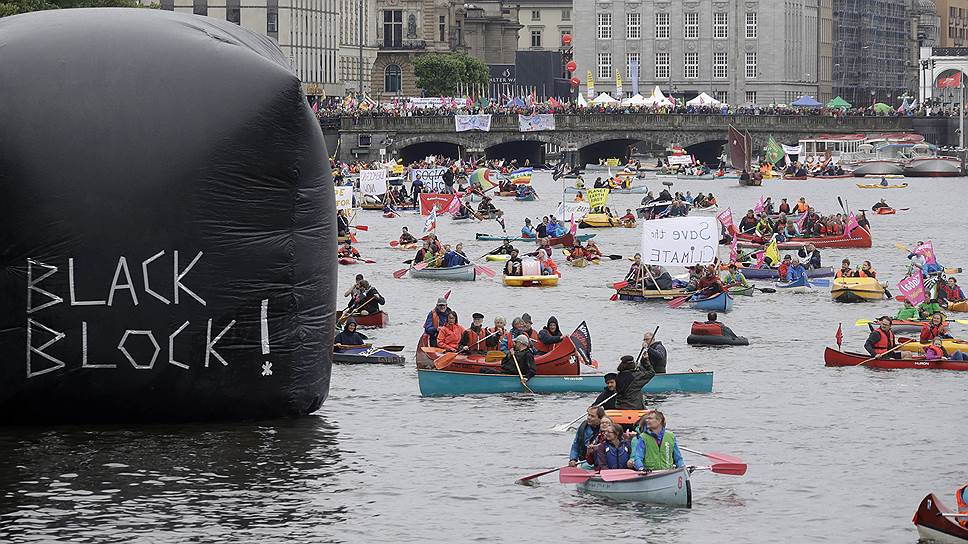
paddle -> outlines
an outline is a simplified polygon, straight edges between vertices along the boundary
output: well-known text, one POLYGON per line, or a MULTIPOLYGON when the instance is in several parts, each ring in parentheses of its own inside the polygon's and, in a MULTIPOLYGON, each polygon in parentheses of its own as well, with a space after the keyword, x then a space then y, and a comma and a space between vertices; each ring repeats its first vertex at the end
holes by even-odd
POLYGON ((882 359, 886 355, 895 351, 909 344, 913 343, 917 341, 916 339, 911 339, 888 350, 880 354, 856 364, 855 366, 860 366, 875 360, 882 359))
POLYGON ((547 470, 520 478, 514 483, 523 484, 539 477, 567 468, 573 468, 571 467, 557 467, 552 469, 547 470))
POLYGON ((448 367, 454 361, 458 354, 459 353, 453 352, 449 352, 451 353, 446 353, 437 358, 434 362, 434 365, 437 370, 442 370, 448 367))
MULTIPOLYGON (((581 419, 586 417, 587 411, 586 409, 586 413, 565 424, 559 424, 552 428, 552 432, 564 432, 568 431, 571 427, 573 425, 581 419)), ((603 405, 617 395, 617 393, 613 393, 613 394, 604 400, 600 403, 592 406, 593 407, 598 407, 603 405)), ((641 351, 640 354, 641 357, 641 351)))
POLYGON ((612 284, 612 288, 616 290, 620 290, 623 289, 629 285, 629 281, 623 281, 612 284))
POLYGON ((694 295, 690 294, 681 297, 675 298, 668 302, 668 308, 676 309, 680 307, 694 295))
POLYGON ((777 292, 776 289, 772 288, 761 288, 753 286, 752 287, 753 289, 760 292, 768 294, 777 292))
POLYGON ((726 454, 717 453, 709 452, 711 453, 706 453, 681 446, 678 447, 682 450, 711 459, 718 462, 736 464, 745 464, 740 458, 726 454))
POLYGON ((384 346, 377 348, 382 350, 394 352, 400 352, 404 350, 406 346, 398 345, 387 345, 389 346, 384 346))
POLYGON ((512 359, 515 364, 520 380, 523 386, 529 393, 534 394, 534 391, 527 385, 527 381, 524 377, 516 358, 515 353, 512 346, 511 351, 512 359))
POLYGON ((397 240, 393 240, 389 242, 390 247, 398 247, 400 244, 401 243, 397 240))
POLYGON ((598 474, 597 472, 569 466, 570 467, 561 467, 559 470, 559 482, 563 484, 575 484, 584 482, 598 474))
POLYGON ((396 279, 400 279, 409 272, 410 268, 403 268, 392 273, 393 277, 396 279))
POLYGON ((475 265, 475 271, 484 275, 491 278, 495 277, 495 272, 490 268, 485 266, 479 265, 475 265))
POLYGON ((365 225, 350 225, 350 228, 353 228, 362 231, 368 231, 369 227, 365 225))
POLYGON ((820 279, 812 280, 808 279, 808 283, 814 286, 821 287, 830 287, 830 280, 826 279, 820 279))
POLYGON ((374 295, 367 300, 361 304, 344 313, 337 321, 336 327, 340 327, 344 323, 351 317, 357 316, 362 309, 368 304, 373 301, 376 295, 374 295))

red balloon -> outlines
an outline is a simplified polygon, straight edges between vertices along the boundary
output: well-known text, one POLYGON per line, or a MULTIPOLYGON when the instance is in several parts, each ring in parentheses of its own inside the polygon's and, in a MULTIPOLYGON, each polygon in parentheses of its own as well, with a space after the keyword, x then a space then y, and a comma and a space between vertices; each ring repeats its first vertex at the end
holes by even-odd
POLYGON ((579 78, 575 77, 572 77, 570 81, 572 87, 577 87, 579 86, 581 82, 579 78))
POLYGON ((575 72, 577 68, 577 63, 573 60, 572 60, 567 63, 566 64, 566 68, 568 72, 575 72))
POLYGON ((570 45, 572 42, 572 36, 569 34, 564 34, 561 39, 563 44, 566 45, 570 45))

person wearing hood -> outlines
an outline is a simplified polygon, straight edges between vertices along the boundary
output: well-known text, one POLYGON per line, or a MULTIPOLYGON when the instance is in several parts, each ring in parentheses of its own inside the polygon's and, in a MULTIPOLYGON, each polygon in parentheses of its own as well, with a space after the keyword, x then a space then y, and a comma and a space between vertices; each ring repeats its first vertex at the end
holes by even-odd
POLYGON ((353 348, 368 347, 371 345, 366 342, 367 336, 357 331, 357 323, 355 319, 349 318, 346 322, 342 331, 335 336, 334 343, 334 351, 338 352, 353 348))
POLYGON ((617 368, 616 385, 616 391, 617 395, 615 400, 616 410, 645 410, 645 404, 642 389, 656 374, 648 360, 643 360, 641 366, 637 364, 634 358, 629 355, 621 356, 621 362, 617 368))
POLYGON ((548 319, 547 324, 538 334, 538 340, 535 344, 536 349, 542 353, 546 353, 551 352, 558 343, 562 342, 563 337, 556 317, 552 316, 548 319))

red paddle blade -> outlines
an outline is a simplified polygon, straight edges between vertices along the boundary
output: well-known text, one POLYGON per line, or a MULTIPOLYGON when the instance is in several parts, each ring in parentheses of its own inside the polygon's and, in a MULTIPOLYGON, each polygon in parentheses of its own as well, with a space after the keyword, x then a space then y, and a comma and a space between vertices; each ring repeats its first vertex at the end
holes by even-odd
POLYGON ((365 225, 355 225, 355 228, 362 231, 368 231, 369 227, 365 225))
POLYGON ((434 365, 437 370, 441 370, 449 367, 454 360, 457 356, 457 353, 447 353, 437 358, 434 362, 434 365))
POLYGON ((563 484, 575 484, 584 482, 597 474, 596 472, 582 469, 575 467, 562 467, 559 472, 559 482, 563 484))
POLYGON ((613 289, 620 290, 628 286, 629 282, 627 281, 621 281, 623 282, 618 282, 612 285, 613 289))
POLYGON ((406 275, 409 270, 409 268, 405 268, 394 272, 393 277, 397 279, 401 279, 404 275, 406 275))
POLYGON ((733 475, 741 476, 745 474, 747 470, 747 465, 744 463, 714 463, 710 468, 711 471, 715 473, 733 475))
POLYGON ((628 480, 638 478, 643 475, 637 471, 629 469, 614 469, 612 470, 605 470, 601 471, 600 475, 603 480, 607 482, 612 482, 628 480))
POLYGON ((397 240, 393 240, 389 242, 390 247, 398 247, 400 244, 401 243, 397 240))
POLYGON ((358 241, 354 234, 351 231, 349 234, 350 241, 353 243, 358 243, 358 241))
POLYGON ((737 457, 727 454, 711 452, 706 453, 693 450, 680 446, 680 449, 718 461, 723 463, 742 464, 746 464, 743 460, 737 457))
POLYGON ((616 292, 615 294, 614 294, 610 297, 610 301, 614 301, 618 300, 619 296, 616 292))
POLYGON ((691 296, 685 296, 674 299, 668 303, 668 307, 673 309, 678 308, 684 304, 691 296))
POLYGON ((477 265, 475 268, 478 272, 483 274, 488 277, 492 277, 492 279, 495 275, 495 272, 491 269, 489 267, 477 265))
POLYGON ((413 268, 416 270, 422 270, 428 267, 430 263, 426 262, 421 262, 416 264, 413 268))

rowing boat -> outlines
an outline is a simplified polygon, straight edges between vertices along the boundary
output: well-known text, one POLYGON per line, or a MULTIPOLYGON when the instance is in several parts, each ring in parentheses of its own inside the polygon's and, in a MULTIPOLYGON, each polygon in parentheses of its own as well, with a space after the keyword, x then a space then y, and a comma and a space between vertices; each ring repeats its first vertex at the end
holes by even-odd
POLYGON ((948 311, 955 312, 968 312, 968 300, 965 301, 949 302, 946 308, 948 311))
POLYGON ((814 288, 809 282, 808 278, 802 278, 798 280, 789 282, 779 282, 779 281, 772 283, 778 292, 782 292, 799 294, 812 292, 814 288))
POLYGON ((917 529, 920 539, 943 544, 968 544, 968 528, 962 526, 957 522, 957 518, 944 515, 957 513, 946 506, 933 494, 928 494, 921 502, 912 520, 917 529))
MULTIPOLYGON (((455 396, 459 395, 523 393, 527 391, 523 386, 518 375, 496 374, 482 374, 424 369, 417 369, 420 394, 424 396, 455 396)), ((713 384, 713 371, 658 374, 643 387, 644 393, 668 393, 672 392, 711 393, 713 384)), ((568 392, 599 393, 605 388, 604 375, 552 376, 542 376, 538 375, 527 381, 528 386, 534 393, 564 393, 568 392)))
MULTIPOLYGON (((535 242, 539 239, 532 238, 528 238, 517 236, 498 236, 480 233, 475 234, 476 241, 502 241, 506 240, 511 241, 528 241, 535 242)), ((585 234, 576 235, 574 238, 581 242, 585 242, 590 239, 595 237, 597 233, 585 234)), ((551 240, 560 240, 566 237, 560 237, 556 239, 551 237, 551 240)))
POLYGON ((728 288, 729 294, 733 296, 753 296, 754 292, 754 286, 749 286, 745 287, 740 285, 728 288))
POLYGON ((418 247, 416 243, 401 244, 397 244, 395 247, 391 242, 390 247, 392 248, 400 250, 414 250, 418 247))
POLYGON ((333 363, 352 364, 405 364, 406 358, 390 351, 375 348, 353 348, 338 352, 334 352, 333 357, 333 363))
MULTIPOLYGON (((778 244, 779 249, 796 249, 808 243, 819 249, 826 248, 835 248, 839 249, 850 248, 872 248, 872 240, 870 232, 861 226, 852 230, 850 237, 844 234, 840 235, 790 238, 787 242, 778 244)), ((764 245, 753 243, 753 234, 737 234, 738 239, 743 247, 760 247, 764 245)))
POLYGON ((782 178, 784 180, 799 180, 797 181, 807 180, 808 176, 804 175, 803 176, 791 175, 783 175, 782 178))
POLYGON ((601 213, 589 213, 583 217, 579 223, 579 228, 606 228, 617 227, 622 225, 621 221, 616 217, 613 217, 607 214, 601 213))
POLYGON ((831 290, 831 297, 835 302, 852 303, 883 300, 886 296, 885 286, 875 278, 857 277, 842 277, 833 279, 831 290))
MULTIPOLYGON (((778 273, 777 269, 769 268, 745 268, 740 270, 747 279, 778 279, 778 273)), ((809 269, 808 273, 811 278, 834 276, 834 270, 830 267, 824 267, 816 269, 809 269)))
POLYGON ((596 476, 577 484, 577 489, 581 492, 618 502, 632 502, 691 508, 692 504, 692 493, 688 470, 684 467, 676 469, 653 471, 644 474, 636 478, 610 482, 605 482, 600 476, 596 476))
MULTIPOLYGON (((355 315, 351 316, 356 322, 359 328, 383 328, 389 323, 388 314, 385 312, 381 311, 377 313, 362 315, 355 315)), ((337 322, 342 318, 343 311, 337 311, 337 322)))
POLYGON ((415 278, 454 281, 474 281, 476 278, 475 264, 469 264, 453 267, 427 267, 421 270, 410 268, 410 275, 415 278))
POLYGON ((697 299, 694 297, 689 299, 690 308, 707 311, 718 311, 727 312, 731 310, 733 303, 733 297, 727 292, 721 292, 717 294, 703 299, 697 299))
MULTIPOLYGON (((609 188, 609 194, 644 194, 648 192, 648 188, 645 186, 617 189, 609 188)), ((569 194, 582 193, 586 192, 588 188, 565 187, 564 192, 569 194)))
MULTIPOLYGON (((535 366, 537 375, 560 376, 576 376, 580 374, 580 369, 574 345, 570 338, 564 337, 549 353, 540 354, 535 357, 535 366)), ((456 355, 452 362, 446 367, 447 371, 479 374, 485 368, 500 372, 501 366, 501 359, 491 360, 485 354, 473 354, 461 353, 456 355)), ((423 369, 435 369, 434 362, 447 352, 441 348, 425 346, 419 346, 416 352, 416 367, 423 369)))
POLYGON ((638 302, 657 300, 669 299, 686 295, 687 293, 685 289, 655 290, 645 290, 634 287, 626 287, 618 291, 619 300, 638 302))
POLYGON ((910 359, 898 359, 884 358, 871 360, 871 356, 867 354, 844 352, 828 347, 824 351, 825 366, 832 367, 840 367, 863 366, 881 369, 924 369, 968 371, 968 362, 960 361, 953 361, 948 359, 926 360, 922 357, 918 357, 910 359))
POLYGON ((877 184, 856 184, 858 188, 867 189, 883 189, 904 188, 908 187, 908 183, 904 182, 906 183, 885 185, 877 184))
POLYGON ((509 276, 505 275, 503 278, 503 285, 515 287, 542 286, 556 286, 560 278, 558 275, 540 275, 518 276, 509 276))

